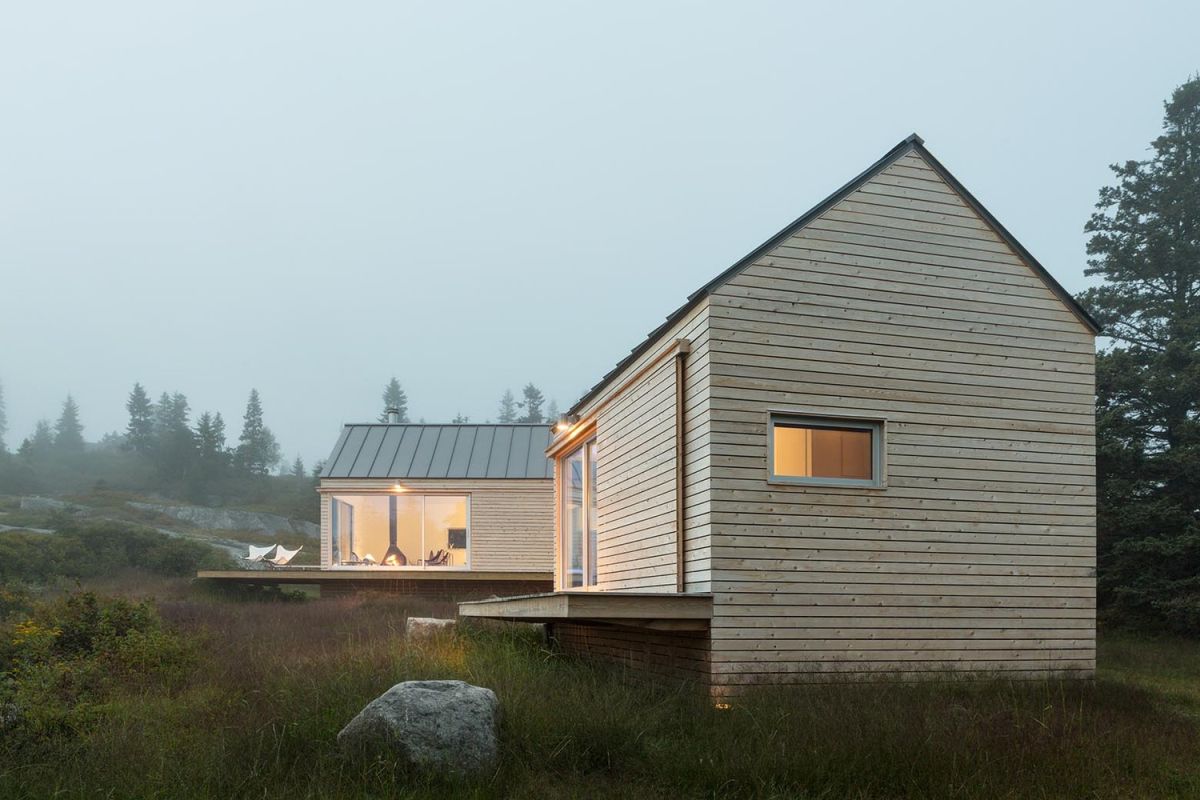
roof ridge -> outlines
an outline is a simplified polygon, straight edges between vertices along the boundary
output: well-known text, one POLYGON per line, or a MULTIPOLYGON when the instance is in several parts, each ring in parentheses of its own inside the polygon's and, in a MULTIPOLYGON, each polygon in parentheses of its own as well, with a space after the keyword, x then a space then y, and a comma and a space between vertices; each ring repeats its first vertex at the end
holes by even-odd
POLYGON ((747 266, 789 238, 909 152, 918 152, 984 221, 1045 281, 1047 285, 1081 321, 1095 333, 1101 332, 1101 326, 1047 270, 1004 227, 952 174, 925 148, 923 138, 914 132, 907 136, 864 170, 694 292, 688 295, 683 305, 667 315, 666 321, 653 330, 574 404, 566 413, 575 414, 618 374, 652 346, 659 336, 713 291, 747 266))

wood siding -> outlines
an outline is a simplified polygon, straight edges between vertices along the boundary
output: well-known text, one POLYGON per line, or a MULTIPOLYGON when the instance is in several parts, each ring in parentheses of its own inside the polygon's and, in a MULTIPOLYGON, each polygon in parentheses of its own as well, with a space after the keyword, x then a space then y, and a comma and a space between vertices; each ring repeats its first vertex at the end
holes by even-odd
MULTIPOLYGON (((470 495, 470 569, 486 571, 553 572, 554 527, 553 480, 538 479, 489 480, 485 479, 443 480, 424 479, 402 481, 411 492, 465 493, 470 495)), ((321 565, 329 568, 332 561, 328 495, 385 492, 394 484, 392 480, 346 479, 327 479, 321 482, 321 565)))
MULTIPOLYGON (((1095 663, 1095 522, 1093 336, 1053 292, 915 152, 907 154, 714 291, 707 314, 707 361, 703 375, 709 382, 704 445, 688 459, 698 469, 712 455, 703 515, 705 542, 711 542, 712 670, 716 685, 811 679, 814 673, 854 674, 882 670, 911 674, 947 669, 1018 674, 1092 673, 1095 663), (811 415, 855 415, 885 421, 884 488, 838 488, 773 484, 767 481, 768 412, 773 408, 811 415)), ((600 496, 612 503, 635 491, 645 501, 602 506, 602 517, 613 532, 609 554, 645 553, 647 567, 667 560, 656 527, 670 519, 654 478, 663 467, 655 449, 669 410, 656 376, 621 420, 629 435, 603 449, 610 475, 609 449, 646 458, 632 481, 600 496)), ((627 557, 605 574, 633 577, 637 562, 627 557)))
POLYGON ((692 351, 686 356, 684 397, 685 441, 685 591, 708 591, 710 587, 709 560, 709 488, 708 335, 707 303, 702 303, 658 338, 662 345, 654 347, 612 379, 604 390, 579 411, 584 422, 595 417, 600 473, 598 483, 597 590, 676 591, 676 544, 675 365, 672 357, 660 358, 676 339, 689 339, 692 351), (651 369, 618 394, 619 388, 660 357, 651 369))

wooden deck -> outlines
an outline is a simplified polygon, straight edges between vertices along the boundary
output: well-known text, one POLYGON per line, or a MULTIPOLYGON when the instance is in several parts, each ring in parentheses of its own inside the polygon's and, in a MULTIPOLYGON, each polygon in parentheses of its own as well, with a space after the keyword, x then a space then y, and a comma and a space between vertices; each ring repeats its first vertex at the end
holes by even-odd
POLYGON ((197 572, 196 579, 234 585, 260 586, 281 585, 314 585, 320 588, 322 595, 346 594, 361 591, 378 591, 392 594, 437 596, 455 599, 511 595, 547 590, 552 587, 552 573, 535 571, 512 572, 506 571, 442 570, 334 570, 315 568, 247 570, 205 570, 197 572))
POLYGON ((558 592, 463 602, 459 604, 460 617, 484 618, 531 622, 568 622, 621 625, 660 630, 707 630, 712 616, 712 597, 708 594, 691 593, 613 592, 558 592))

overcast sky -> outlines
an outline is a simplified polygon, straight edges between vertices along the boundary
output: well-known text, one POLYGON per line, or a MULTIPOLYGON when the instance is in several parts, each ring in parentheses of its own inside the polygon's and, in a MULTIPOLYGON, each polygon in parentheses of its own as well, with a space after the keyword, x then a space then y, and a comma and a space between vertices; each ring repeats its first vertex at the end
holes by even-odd
POLYGON ((1200 4, 790 3, 474 3, 120 2, 8 2, 0 16, 0 376, 8 403, 11 447, 74 393, 90 440, 125 426, 124 400, 133 382, 187 394, 194 411, 222 411, 235 440, 249 388, 257 387, 286 456, 325 457, 342 422, 374 418, 388 377, 401 378, 415 419, 494 418, 500 393, 533 380, 565 409, 694 290, 914 132, 1072 292, 1084 287, 1084 223, 1113 161, 1144 157, 1160 126, 1163 99, 1200 67, 1200 4))

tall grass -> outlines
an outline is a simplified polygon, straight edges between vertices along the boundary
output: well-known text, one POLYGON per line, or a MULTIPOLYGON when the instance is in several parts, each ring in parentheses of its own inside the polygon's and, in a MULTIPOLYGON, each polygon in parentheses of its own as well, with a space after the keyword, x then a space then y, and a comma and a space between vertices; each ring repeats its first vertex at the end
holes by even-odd
POLYGON ((1200 797, 1200 725, 1170 692, 1159 692, 1156 675, 1200 681, 1200 646, 1188 643, 1159 647, 1122 640, 1113 658, 1121 668, 1093 682, 961 682, 902 684, 887 681, 765 690, 718 711, 695 687, 645 679, 621 670, 570 660, 549 651, 528 630, 467 628, 415 644, 401 636, 406 615, 443 614, 449 607, 382 599, 343 599, 306 603, 221 603, 186 597, 162 601, 160 611, 173 627, 203 641, 203 656, 185 687, 145 687, 114 699, 93 729, 15 750, 0 748, 0 797, 225 798, 502 797, 1057 798, 1200 797), (495 772, 463 785, 347 764, 333 744, 337 731, 367 702, 401 679, 454 677, 493 688, 503 709, 500 764, 495 772))

